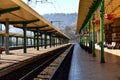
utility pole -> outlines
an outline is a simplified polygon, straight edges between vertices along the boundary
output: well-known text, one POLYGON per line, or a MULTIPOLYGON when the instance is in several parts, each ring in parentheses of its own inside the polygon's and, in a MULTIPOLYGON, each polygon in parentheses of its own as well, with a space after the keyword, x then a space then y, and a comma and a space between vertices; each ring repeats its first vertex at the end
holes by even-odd
POLYGON ((52 2, 48 2, 48 0, 27 0, 28 4, 29 2, 33 2, 34 1, 37 5, 38 2, 45 3, 49 3, 54 4, 52 2))
POLYGON ((62 21, 51 21, 51 24, 56 23, 58 23, 58 27, 60 30, 61 22, 64 22, 62 21))
POLYGON ((2 31, 2 24, 0 24, 0 31, 2 31))

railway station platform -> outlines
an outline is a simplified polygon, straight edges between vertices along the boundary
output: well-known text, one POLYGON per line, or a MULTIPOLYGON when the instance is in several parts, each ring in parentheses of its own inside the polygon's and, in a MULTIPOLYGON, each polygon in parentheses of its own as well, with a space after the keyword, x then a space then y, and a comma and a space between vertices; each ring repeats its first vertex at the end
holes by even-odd
POLYGON ((68 45, 69 44, 64 44, 62 45, 58 45, 54 47, 51 47, 50 49, 49 45, 46 49, 44 47, 40 47, 40 50, 38 51, 37 52, 36 48, 29 48, 27 49, 27 53, 23 53, 23 49, 15 50, 10 50, 10 54, 12 55, 6 55, 4 51, 3 50, 3 54, 0 54, 0 76, 1 76, 15 70, 16 69, 24 65, 28 64, 28 61, 30 64, 31 61, 36 59, 37 57, 38 56, 47 55, 47 52, 49 52, 64 46, 68 45))
POLYGON ((71 65, 69 76, 69 80, 120 80, 120 56, 112 54, 105 52, 105 57, 106 63, 102 63, 101 65, 100 60, 100 52, 97 48, 96 53, 96 57, 92 57, 92 55, 87 52, 81 48, 80 48, 79 44, 75 44, 73 52, 73 55, 71 65))

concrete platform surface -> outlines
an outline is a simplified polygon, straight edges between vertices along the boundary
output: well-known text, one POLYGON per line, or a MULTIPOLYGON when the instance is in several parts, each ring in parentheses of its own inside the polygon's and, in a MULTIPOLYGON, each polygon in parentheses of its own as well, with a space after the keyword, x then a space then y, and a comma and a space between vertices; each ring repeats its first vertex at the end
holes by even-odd
MULTIPOLYGON (((114 55, 120 56, 120 49, 109 49, 105 47, 104 50, 104 51, 114 55)), ((98 50, 100 50, 101 49, 99 45, 95 44, 95 48, 98 50)))
POLYGON ((68 44, 63 44, 65 45, 60 45, 53 47, 50 48, 48 45, 47 49, 41 48, 41 46, 39 51, 38 51, 34 48, 29 48, 27 49, 27 53, 23 53, 23 49, 16 50, 12 50, 10 51, 10 55, 6 55, 4 51, 3 54, 0 55, 0 76, 1 76, 7 73, 7 70, 9 72, 12 71, 10 69, 11 66, 11 68, 17 65, 20 66, 17 64, 24 65, 26 60, 26 63, 28 59, 29 61, 35 56, 39 56, 37 55, 41 56, 40 55, 53 50, 61 47, 66 45, 68 44), (10 70, 10 71, 9 71, 8 70, 10 70))
POLYGON ((97 55, 96 57, 92 57, 92 55, 80 48, 79 44, 76 44, 74 48, 73 54, 71 67, 70 69, 69 80, 120 80, 120 56, 117 56, 109 53, 105 53, 105 57, 106 63, 102 63, 101 65, 100 60, 100 51, 98 50, 96 50, 96 55, 97 55))

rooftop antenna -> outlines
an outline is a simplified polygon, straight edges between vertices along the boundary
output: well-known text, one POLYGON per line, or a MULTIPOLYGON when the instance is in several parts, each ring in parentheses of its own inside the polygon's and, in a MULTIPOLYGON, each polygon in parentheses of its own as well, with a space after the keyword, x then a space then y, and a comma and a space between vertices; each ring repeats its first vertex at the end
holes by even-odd
POLYGON ((36 0, 36 4, 39 2, 43 3, 47 3, 54 4, 52 2, 48 2, 48 0, 36 0))
POLYGON ((27 0, 27 3, 30 5, 34 4, 34 7, 39 1, 41 4, 48 3, 53 4, 53 2, 49 2, 48 0, 27 0))
POLYGON ((51 24, 58 23, 58 26, 57 26, 60 30, 62 26, 61 27, 61 22, 64 22, 62 21, 51 21, 50 20, 51 24))

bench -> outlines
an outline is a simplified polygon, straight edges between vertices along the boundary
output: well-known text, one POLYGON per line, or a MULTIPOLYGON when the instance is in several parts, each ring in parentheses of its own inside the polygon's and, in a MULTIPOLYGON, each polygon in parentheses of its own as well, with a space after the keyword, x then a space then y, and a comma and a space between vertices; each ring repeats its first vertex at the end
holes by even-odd
POLYGON ((5 47, 0 47, 0 54, 2 54, 2 51, 5 51, 5 47))

